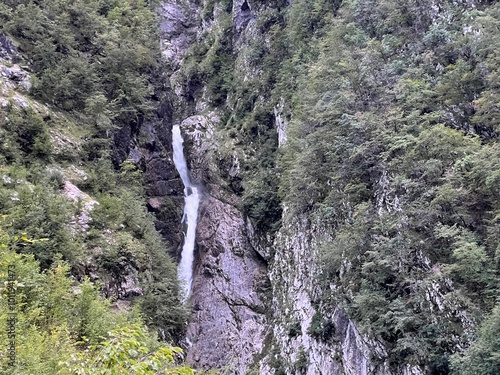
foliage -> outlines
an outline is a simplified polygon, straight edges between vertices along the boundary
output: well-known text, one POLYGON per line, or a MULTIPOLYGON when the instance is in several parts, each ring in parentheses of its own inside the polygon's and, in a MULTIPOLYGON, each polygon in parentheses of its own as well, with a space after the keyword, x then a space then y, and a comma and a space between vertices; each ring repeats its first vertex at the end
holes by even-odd
POLYGON ((148 81, 148 76, 156 66, 158 49, 151 35, 157 35, 156 16, 152 7, 145 1, 114 0, 105 2, 97 1, 76 1, 71 3, 56 1, 33 2, 15 1, 8 3, 9 9, 5 9, 0 16, 3 20, 1 30, 16 38, 23 53, 29 56, 36 78, 34 82, 34 92, 38 97, 67 111, 78 111, 83 115, 92 116, 95 126, 103 130, 110 130, 112 122, 121 122, 136 121, 148 111, 152 87, 148 81))
POLYGON ((454 355, 452 361, 452 366, 454 373, 462 375, 476 374, 479 375, 495 375, 500 373, 500 305, 497 304, 489 316, 488 315, 479 328, 478 337, 471 347, 465 352, 463 356, 458 355, 454 355))
POLYGON ((114 135, 123 130, 137 131, 144 120, 156 116, 154 90, 166 84, 158 70, 161 57, 159 35, 158 1, 129 0, 23 1, 12 0, 0 4, 0 32, 15 41, 27 70, 31 73, 33 87, 27 100, 29 108, 20 108, 13 102, 11 107, 0 109, 0 208, 13 222, 7 230, 11 234, 20 231, 49 240, 17 246, 17 253, 34 254, 43 271, 50 270, 61 256, 69 265, 73 277, 82 283, 81 293, 75 307, 78 325, 74 333, 95 346, 111 327, 100 318, 109 307, 98 295, 98 290, 85 281, 89 275, 100 280, 99 291, 111 298, 130 298, 143 308, 144 318, 150 327, 161 330, 162 339, 171 340, 178 337, 184 328, 186 313, 179 300, 176 270, 172 259, 166 255, 166 246, 154 226, 154 219, 145 209, 142 173, 131 161, 111 160, 110 148, 114 135), (92 213, 86 212, 85 201, 72 202, 62 195, 67 180, 71 180, 98 202, 92 213), (126 294, 123 285, 130 276, 142 292, 141 297, 126 294), (81 230, 78 222, 82 214, 91 218, 89 231, 81 230), (67 176, 76 164, 86 172, 73 180, 67 176))
POLYGON ((148 348, 146 340, 146 332, 138 324, 110 331, 108 340, 102 342, 98 345, 91 346, 89 351, 81 353, 64 363, 65 368, 59 371, 58 374, 99 375, 109 374, 154 375, 158 374, 173 375, 187 375, 195 373, 188 367, 175 366, 175 356, 182 353, 181 348, 161 346, 153 351, 148 348))
MULTIPOLYGON (((359 1, 345 2, 315 15, 313 6, 307 11, 302 2, 294 2, 288 14, 291 19, 300 18, 302 22, 287 26, 295 43, 290 55, 298 57, 292 67, 283 65, 280 74, 297 75, 292 103, 293 115, 288 131, 288 143, 278 163, 282 175, 279 184, 279 196, 289 210, 286 215, 306 215, 327 233, 319 244, 319 264, 323 271, 319 279, 324 283, 321 310, 333 309, 338 303, 345 305, 350 317, 358 321, 362 330, 383 341, 389 349, 388 359, 393 364, 409 363, 423 366, 437 373, 449 373, 448 358, 471 339, 464 333, 469 323, 458 311, 471 320, 492 310, 499 290, 498 237, 498 136, 495 112, 497 44, 498 3, 476 10, 463 4, 446 4, 440 12, 455 19, 451 22, 438 21, 430 14, 431 2, 359 1), (330 284, 336 284, 336 297, 331 297, 330 284), (463 31, 464 24, 481 33, 463 31)), ((314 319, 309 332, 322 339, 322 321, 314 319)))
POLYGON ((97 271, 107 279, 109 296, 120 297, 122 284, 127 271, 133 269, 138 270, 138 280, 143 290, 143 294, 138 301, 148 325, 158 330, 163 339, 172 340, 182 334, 186 317, 186 309, 180 304, 176 267, 165 251, 166 245, 154 226, 152 216, 141 203, 143 194, 140 173, 127 163, 123 164, 121 172, 115 179, 110 178, 113 174, 109 161, 100 160, 98 169, 91 172, 91 176, 82 186, 94 191, 99 204, 93 209, 89 245, 101 249, 101 254, 95 257, 97 271), (111 229, 117 232, 111 238, 105 233, 111 229))
MULTIPOLYGON (((282 220, 305 215, 326 233, 318 245, 318 262, 323 272, 318 278, 324 285, 319 311, 329 311, 341 303, 352 318, 358 321, 362 330, 385 343, 390 364, 411 363, 437 374, 449 374, 449 357, 460 348, 470 344, 469 323, 492 311, 499 289, 499 202, 498 101, 498 40, 499 4, 489 2, 473 7, 464 2, 441 2, 437 9, 434 1, 405 2, 364 0, 346 1, 296 1, 285 7, 280 1, 257 9, 257 28, 265 37, 265 44, 249 35, 225 79, 231 79, 219 101, 208 76, 200 73, 197 65, 221 67, 220 34, 212 33, 192 46, 184 72, 187 77, 186 90, 196 97, 203 86, 215 107, 224 114, 219 133, 232 144, 219 157, 220 174, 241 198, 241 208, 261 233, 274 234, 282 220), (286 146, 278 151, 273 106, 283 100, 289 109, 286 146), (236 154, 242 170, 239 176, 227 172, 236 154), (336 296, 332 296, 330 285, 335 284, 336 296)), ((317 316, 308 331, 319 340, 327 340, 335 329, 317 316)), ((205 17, 216 19, 212 7, 205 17)), ((297 334, 292 324, 288 333, 297 334)))
POLYGON ((318 312, 316 312, 312 319, 311 324, 307 331, 311 336, 321 340, 326 341, 334 337, 336 328, 334 324, 329 320, 325 318, 318 312))
POLYGON ((47 129, 47 123, 50 119, 43 119, 31 109, 25 109, 20 113, 10 110, 7 115, 8 119, 6 126, 1 129, 2 142, 1 155, 5 162, 18 162, 23 159, 32 161, 36 159, 47 160, 50 155, 52 147, 47 129))
POLYGON ((73 210, 69 202, 59 194, 59 183, 53 184, 50 175, 45 174, 45 168, 40 165, 34 165, 28 170, 14 164, 13 166, 0 168, 3 178, 3 183, 0 187, 0 206, 2 211, 7 214, 12 222, 7 231, 21 231, 30 233, 39 238, 50 238, 50 241, 33 243, 17 248, 20 253, 34 253, 45 269, 50 266, 56 253, 63 254, 66 260, 74 263, 78 258, 78 253, 81 249, 81 241, 71 241, 71 235, 69 229, 65 224, 71 221, 73 210))
MULTIPOLYGON (((18 254, 13 250, 20 246, 42 242, 48 239, 31 238, 24 234, 12 233, 12 221, 9 216, 4 215, 0 224, 0 280, 4 286, 0 298, 0 321, 3 327, 7 327, 7 318, 12 316, 11 311, 15 313, 16 322, 15 326, 16 358, 15 366, 8 366, 9 359, 5 355, 0 359, 3 373, 8 374, 86 374, 123 373, 124 369, 129 369, 130 373, 143 373, 188 374, 193 373, 189 368, 175 365, 173 355, 182 353, 179 348, 173 348, 156 342, 156 337, 142 327, 142 319, 135 312, 125 310, 119 313, 110 311, 110 301, 100 297, 96 286, 88 281, 76 286, 69 276, 69 265, 58 259, 48 270, 41 271, 39 265, 32 254, 18 254), (8 287, 10 282, 14 288, 8 287), (108 340, 102 341, 108 335, 108 340)), ((6 329, 0 331, 0 344, 4 354, 9 341, 6 329)))

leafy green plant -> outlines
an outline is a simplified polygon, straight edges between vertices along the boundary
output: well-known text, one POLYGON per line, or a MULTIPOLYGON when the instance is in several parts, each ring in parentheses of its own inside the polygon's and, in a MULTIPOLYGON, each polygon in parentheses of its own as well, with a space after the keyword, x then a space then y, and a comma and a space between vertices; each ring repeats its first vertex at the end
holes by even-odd
POLYGON ((65 366, 57 373, 61 375, 67 374, 96 375, 107 374, 112 375, 116 374, 151 375, 157 374, 172 375, 189 375, 195 372, 188 367, 175 365, 176 357, 183 352, 180 348, 161 345, 151 350, 147 345, 145 331, 138 325, 132 325, 127 327, 121 327, 109 332, 108 339, 97 345, 91 346, 90 351, 77 354, 70 360, 60 364, 65 366))

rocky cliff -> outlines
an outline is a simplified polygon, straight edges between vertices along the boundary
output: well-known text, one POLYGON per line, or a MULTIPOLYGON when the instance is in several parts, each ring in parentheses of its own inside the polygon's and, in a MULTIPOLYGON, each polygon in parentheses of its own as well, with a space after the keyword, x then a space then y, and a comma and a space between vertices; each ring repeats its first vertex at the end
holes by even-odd
MULTIPOLYGON (((391 362, 388 357, 388 348, 376 337, 361 332, 356 322, 349 319, 341 301, 324 300, 324 286, 317 285, 318 275, 321 271, 317 263, 319 242, 329 241, 334 233, 320 221, 312 221, 304 215, 290 214, 285 201, 278 227, 263 229, 249 218, 243 207, 242 190, 253 188, 244 179, 253 173, 250 165, 264 147, 256 141, 266 130, 262 122, 272 124, 271 140, 279 147, 286 146, 291 113, 289 103, 273 89, 273 95, 267 95, 263 89, 269 67, 263 65, 286 62, 262 58, 271 47, 271 38, 277 38, 272 25, 289 3, 280 1, 264 2, 256 0, 210 1, 186 1, 164 2, 160 11, 163 21, 163 44, 166 67, 175 97, 171 122, 179 123, 187 144, 187 155, 193 180, 204 190, 199 218, 193 290, 191 301, 193 313, 186 335, 188 361, 197 369, 219 369, 232 374, 374 374, 381 375, 398 374, 413 375, 429 373, 429 367, 412 362, 391 362), (255 119, 262 107, 270 108, 268 117, 260 116, 255 126, 248 124, 248 112, 255 119), (223 79, 230 75, 241 87, 228 91, 223 79), (244 104, 245 98, 234 93, 250 94, 251 104, 244 104)), ((461 316, 451 302, 444 302, 443 290, 452 288, 444 277, 428 288, 428 310, 454 317, 465 330, 473 325, 465 315, 461 316)), ((374 196, 378 197, 380 212, 394 210, 389 201, 398 203, 398 197, 382 198, 389 195, 382 181, 374 196)), ((331 282, 327 293, 335 297, 338 286, 331 282)), ((433 9, 433 18, 439 17, 440 8, 436 5, 433 9)), ((173 175, 168 175, 165 180, 174 182, 173 175)), ((422 259, 422 264, 430 264, 430 259, 422 259)), ((279 74, 277 65, 270 71, 279 74)))
MULTIPOLYGON (((199 215, 194 281, 191 300, 193 313, 186 335, 188 360, 194 367, 206 369, 217 368, 235 374, 245 374, 252 370, 263 374, 284 371, 291 373, 325 374, 330 373, 362 374, 377 368, 379 373, 384 373, 383 368, 370 362, 370 350, 384 351, 374 343, 370 347, 358 333, 353 323, 346 319, 340 308, 334 314, 336 343, 320 343, 307 333, 311 322, 317 312, 311 302, 314 294, 311 262, 314 254, 310 250, 314 236, 304 226, 294 222, 286 223, 274 241, 256 234, 252 226, 238 207, 239 199, 230 183, 240 176, 238 152, 220 129, 221 121, 216 108, 209 104, 203 94, 203 88, 196 88, 201 95, 194 97, 177 81, 186 51, 204 35, 219 32, 221 9, 213 8, 212 20, 203 19, 202 10, 195 2, 164 3, 160 12, 163 18, 164 54, 168 62, 172 85, 177 95, 177 108, 183 108, 173 116, 180 126, 188 145, 187 151, 192 178, 203 187, 203 197, 199 215), (222 152, 229 148, 234 150, 230 157, 224 159, 222 152), (290 333, 291 326, 298 331, 290 333)), ((238 74, 251 75, 245 55, 248 51, 248 43, 266 37, 257 33, 255 25, 260 13, 269 9, 259 4, 245 1, 234 1, 230 12, 235 60, 239 61, 238 74)), ((275 103, 276 133, 282 144, 287 136, 283 102, 275 103)), ((165 167, 151 162, 150 174, 165 171, 165 167)), ((164 178, 156 176, 153 188, 164 178)), ((167 195, 173 192, 159 191, 156 195, 167 195)), ((179 192, 179 185, 174 190, 179 192)))

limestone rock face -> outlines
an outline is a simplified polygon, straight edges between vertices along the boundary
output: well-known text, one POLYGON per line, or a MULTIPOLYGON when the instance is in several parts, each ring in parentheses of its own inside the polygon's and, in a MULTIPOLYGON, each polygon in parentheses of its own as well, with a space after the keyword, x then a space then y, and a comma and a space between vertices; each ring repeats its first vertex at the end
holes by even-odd
POLYGON ((173 70, 178 68, 189 46, 193 39, 193 36, 196 32, 196 16, 198 7, 192 2, 179 2, 169 1, 163 3, 159 11, 162 18, 161 28, 163 33, 162 44, 163 54, 173 70))
POLYGON ((241 33, 245 28, 250 21, 255 21, 255 14, 252 10, 252 3, 248 0, 238 0, 233 2, 233 23, 235 30, 237 34, 241 33))
POLYGON ((284 146, 287 140, 287 132, 288 122, 286 118, 287 110, 286 112, 285 102, 282 97, 280 101, 274 108, 274 112, 276 127, 278 135, 278 143, 279 147, 284 146))
POLYGON ((260 284, 266 277, 266 265, 253 250, 247 239, 244 222, 240 212, 230 205, 207 195, 202 204, 198 226, 197 257, 192 295, 193 317, 188 329, 187 338, 192 345, 188 352, 188 361, 198 368, 221 368, 228 367, 236 374, 245 374, 253 361, 253 355, 262 351, 265 328, 264 306, 259 295, 260 284))
POLYGON ((13 42, 6 36, 2 34, 0 34, 0 59, 9 60, 11 60, 17 56, 17 49, 13 42))
POLYGON ((9 38, 0 33, 0 107, 5 107, 12 105, 22 108, 26 108, 31 107, 37 111, 41 111, 41 105, 37 105, 31 100, 27 96, 32 86, 30 81, 31 75, 25 66, 20 66, 21 58, 14 43, 9 38))
POLYGON ((157 219, 156 226, 169 246, 175 250, 182 246, 182 236, 181 220, 183 209, 183 186, 175 167, 172 159, 171 128, 167 121, 160 121, 150 124, 146 124, 142 130, 147 134, 147 141, 136 146, 129 151, 129 159, 135 158, 138 162, 144 166, 144 178, 147 186, 148 204, 149 210, 156 214, 157 219))
POLYGON ((89 195, 81 191, 79 188, 69 181, 65 181, 63 189, 63 195, 69 199, 75 202, 81 201, 81 208, 80 212, 76 216, 74 222, 72 222, 70 227, 74 233, 79 232, 86 232, 89 228, 89 224, 92 219, 90 213, 94 207, 100 203, 93 199, 89 195))
POLYGON ((185 141, 191 174, 195 183, 201 183, 201 189, 203 193, 198 216, 194 277, 191 299, 194 314, 188 327, 186 340, 189 344, 187 360, 196 368, 223 368, 235 374, 245 374, 254 361, 253 357, 262 351, 266 329, 266 322, 261 291, 267 280, 267 270, 266 263, 254 249, 250 242, 246 223, 242 214, 231 202, 237 200, 233 195, 218 184, 220 171, 215 166, 216 151, 218 144, 213 138, 217 116, 211 114, 207 116, 197 115, 189 117, 180 123, 185 141))
MULTIPOLYGON (((403 365, 398 369, 390 369, 386 359, 386 350, 378 341, 360 334, 355 323, 347 318, 342 308, 338 307, 331 311, 325 311, 321 309, 319 285, 315 285, 316 276, 319 271, 315 264, 316 250, 317 246, 316 239, 326 235, 319 223, 311 223, 303 218, 290 218, 285 215, 284 224, 276 238, 275 244, 276 252, 269 271, 271 283, 273 289, 272 314, 275 318, 273 326, 273 333, 275 341, 274 353, 280 353, 281 368, 288 374, 331 374, 354 375, 425 374, 417 367, 403 365)), ((260 362, 261 374, 272 374, 269 364, 276 360, 271 353, 260 362)), ((335 285, 330 285, 331 295, 335 295, 335 285)))

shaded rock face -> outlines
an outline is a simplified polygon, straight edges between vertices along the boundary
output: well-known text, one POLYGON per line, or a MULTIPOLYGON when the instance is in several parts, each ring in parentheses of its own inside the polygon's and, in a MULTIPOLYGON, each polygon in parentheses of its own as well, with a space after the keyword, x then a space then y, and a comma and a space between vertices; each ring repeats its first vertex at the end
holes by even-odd
POLYGON ((182 245, 183 237, 181 223, 183 208, 183 186, 173 162, 172 140, 170 118, 164 120, 146 124, 141 130, 143 134, 142 138, 146 140, 130 149, 129 158, 135 158, 144 168, 144 180, 147 186, 146 193, 148 197, 148 209, 156 215, 156 226, 171 249, 178 250, 182 245))
POLYGON ((19 59, 16 46, 14 44, 8 37, 2 34, 0 34, 0 59, 8 60, 12 60, 19 59))
POLYGON ((112 151, 112 161, 117 169, 126 159, 139 167, 143 172, 144 181, 146 186, 147 206, 149 211, 155 214, 157 219, 155 224, 170 249, 174 251, 171 255, 176 256, 178 250, 182 244, 183 237, 181 223, 183 208, 183 186, 172 159, 172 135, 171 131, 173 111, 171 105, 171 92, 168 88, 163 92, 156 93, 157 100, 156 117, 148 120, 139 119, 137 123, 130 123, 120 128, 113 138, 112 151))
POLYGON ((161 28, 163 34, 162 43, 163 54, 167 61, 170 65, 170 69, 174 70, 178 68, 197 31, 196 16, 199 10, 196 4, 188 2, 164 2, 159 9, 160 16, 162 17, 161 28))
POLYGON ((255 20, 255 16, 252 11, 250 2, 247 0, 239 0, 237 1, 233 1, 233 24, 237 35, 243 32, 248 23, 255 20))
MULTIPOLYGON (((162 19, 161 26, 162 36, 162 50, 166 60, 165 73, 167 77, 164 90, 154 94, 158 98, 157 107, 157 118, 132 124, 122 127, 114 137, 112 153, 114 165, 118 166, 127 158, 144 171, 144 181, 147 187, 146 191, 148 208, 156 217, 156 227, 164 238, 174 257, 179 255, 183 240, 181 220, 183 211, 184 194, 182 182, 174 165, 172 155, 172 130, 173 118, 178 115, 172 108, 172 98, 176 84, 172 84, 173 90, 168 85, 175 81, 174 77, 187 50, 194 39, 194 34, 197 30, 193 20, 196 19, 197 5, 183 2, 164 2, 158 10, 162 19)), ((155 79, 165 80, 165 77, 156 77, 155 79)))
POLYGON ((33 107, 34 111, 46 112, 41 105, 36 104, 30 100, 27 96, 31 89, 31 75, 27 70, 26 66, 20 65, 23 61, 13 41, 4 35, 0 33, 0 108, 4 108, 13 105, 20 108, 24 108, 33 107))
POLYGON ((197 257, 192 295, 193 311, 193 318, 188 327, 187 338, 192 345, 188 352, 188 361, 198 368, 226 368, 236 374, 244 374, 253 361, 253 355, 262 351, 265 326, 265 319, 263 313, 263 305, 259 292, 259 285, 265 277, 266 268, 265 264, 252 249, 247 239, 244 222, 240 212, 233 207, 207 195, 202 204, 198 226, 197 257))

